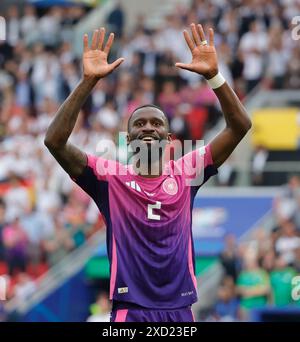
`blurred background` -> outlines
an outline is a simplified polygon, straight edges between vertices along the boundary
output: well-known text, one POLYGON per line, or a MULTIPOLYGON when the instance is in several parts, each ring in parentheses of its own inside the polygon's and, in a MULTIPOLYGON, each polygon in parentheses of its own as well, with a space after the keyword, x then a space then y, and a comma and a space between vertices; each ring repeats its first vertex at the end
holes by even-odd
POLYGON ((192 22, 203 24, 205 28, 214 27, 220 70, 246 106, 254 127, 231 157, 219 170, 219 174, 200 190, 195 202, 193 217, 199 301, 193 307, 197 321, 283 321, 300 320, 300 279, 296 278, 300 273, 300 41, 292 39, 292 18, 300 13, 300 0, 213 0, 158 0, 140 1, 86 0, 78 1, 56 0, 16 1, 1 0, 0 15, 6 19, 6 41, 0 41, 0 275, 6 279, 8 286, 8 299, 0 302, 0 321, 109 321, 110 303, 108 299, 109 271, 105 241, 105 225, 94 203, 71 181, 43 145, 45 132, 57 109, 81 78, 82 35, 102 26, 115 33, 116 37, 110 59, 122 56, 126 60, 119 69, 98 84, 82 109, 71 140, 84 151, 95 154, 98 142, 105 139, 116 141, 120 150, 124 150, 125 142, 117 139, 119 131, 125 131, 128 115, 138 106, 148 103, 158 103, 168 116, 173 138, 209 141, 225 126, 219 104, 213 92, 198 75, 176 69, 173 63, 190 61, 190 54, 181 32, 192 22))

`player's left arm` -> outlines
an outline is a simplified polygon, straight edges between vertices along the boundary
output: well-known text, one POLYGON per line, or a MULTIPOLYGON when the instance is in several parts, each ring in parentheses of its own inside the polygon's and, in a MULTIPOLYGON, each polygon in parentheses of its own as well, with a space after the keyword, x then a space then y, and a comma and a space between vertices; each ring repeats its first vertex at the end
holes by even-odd
MULTIPOLYGON (((225 129, 216 136, 210 143, 212 158, 215 166, 218 167, 228 158, 238 144, 246 134, 251 127, 251 122, 247 115, 246 110, 231 87, 226 82, 214 89, 214 91, 221 105, 226 123, 225 129)), ((177 67, 198 73, 206 78, 206 80, 210 80, 218 74, 218 63, 216 50, 214 44, 214 32, 211 27, 209 31, 209 42, 206 41, 204 32, 201 25, 191 24, 191 36, 186 30, 182 33, 192 54, 192 61, 190 64, 176 63, 177 67)))

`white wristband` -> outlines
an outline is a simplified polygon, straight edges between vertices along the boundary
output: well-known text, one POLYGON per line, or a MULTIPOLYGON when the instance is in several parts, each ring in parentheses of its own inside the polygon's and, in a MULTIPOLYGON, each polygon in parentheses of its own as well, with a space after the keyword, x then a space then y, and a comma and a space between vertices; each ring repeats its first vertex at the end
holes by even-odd
POLYGON ((211 88, 214 89, 221 87, 226 81, 220 72, 217 72, 219 73, 212 78, 207 80, 208 83, 211 88))

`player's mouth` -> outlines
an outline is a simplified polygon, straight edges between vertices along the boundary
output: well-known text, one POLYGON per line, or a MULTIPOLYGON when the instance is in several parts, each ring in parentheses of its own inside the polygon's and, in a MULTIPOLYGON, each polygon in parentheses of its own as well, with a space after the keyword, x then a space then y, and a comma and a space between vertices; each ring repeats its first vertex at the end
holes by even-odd
POLYGON ((141 140, 147 143, 153 143, 155 141, 159 140, 159 138, 153 135, 143 135, 139 137, 139 140, 141 140))

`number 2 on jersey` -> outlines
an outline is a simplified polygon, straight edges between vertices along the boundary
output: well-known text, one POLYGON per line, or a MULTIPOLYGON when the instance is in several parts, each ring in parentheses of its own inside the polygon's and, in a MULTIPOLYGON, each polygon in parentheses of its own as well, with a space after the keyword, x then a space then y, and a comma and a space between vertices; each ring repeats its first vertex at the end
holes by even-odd
POLYGON ((155 209, 161 209, 161 202, 157 201, 156 202, 155 204, 148 204, 148 211, 147 209, 148 215, 148 219, 155 220, 160 220, 160 215, 154 214, 153 211, 155 209))

